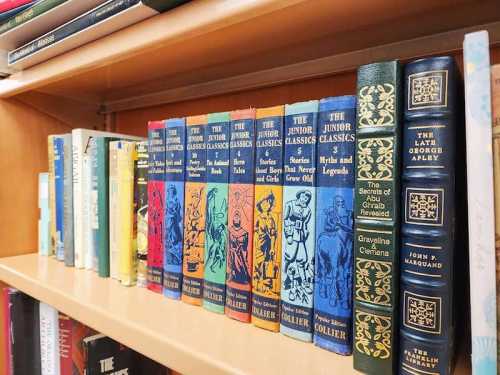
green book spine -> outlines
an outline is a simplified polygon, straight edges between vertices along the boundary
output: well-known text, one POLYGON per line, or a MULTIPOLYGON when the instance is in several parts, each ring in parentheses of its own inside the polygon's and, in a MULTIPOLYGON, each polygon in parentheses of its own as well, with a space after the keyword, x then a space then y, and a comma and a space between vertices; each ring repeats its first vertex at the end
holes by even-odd
POLYGON ((397 360, 397 346, 396 337, 398 317, 398 265, 400 210, 399 166, 402 90, 401 71, 400 64, 396 61, 389 61, 361 66, 358 70, 357 95, 358 93, 356 137, 355 226, 355 255, 354 310, 353 314, 354 328, 354 369, 371 374, 394 374, 397 360))
POLYGON ((22 12, 9 19, 5 22, 0 25, 0 34, 2 34, 42 14, 63 3, 69 0, 41 0, 33 5, 22 12))
POLYGON ((96 232, 98 263, 98 275, 102 277, 109 277, 110 268, 109 261, 109 203, 108 199, 109 181, 109 142, 113 138, 97 137, 95 139, 96 144, 97 166, 96 174, 97 186, 97 228, 96 232))

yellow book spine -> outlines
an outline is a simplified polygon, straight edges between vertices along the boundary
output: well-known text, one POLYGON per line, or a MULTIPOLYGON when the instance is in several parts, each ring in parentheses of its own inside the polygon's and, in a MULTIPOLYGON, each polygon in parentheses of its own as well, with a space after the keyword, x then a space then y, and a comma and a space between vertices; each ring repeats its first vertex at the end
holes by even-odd
POLYGON ((50 236, 49 250, 48 255, 50 256, 55 254, 56 250, 56 245, 57 241, 56 236, 56 222, 55 217, 56 213, 55 192, 55 185, 54 162, 54 136, 50 135, 48 138, 48 162, 49 184, 49 214, 50 236))
POLYGON ((126 286, 130 286, 135 285, 137 278, 137 258, 136 235, 134 228, 134 164, 137 154, 135 148, 135 142, 127 141, 120 141, 117 154, 118 174, 118 200, 120 216, 119 219, 120 223, 119 227, 120 231, 119 236, 119 277, 122 284, 126 286))

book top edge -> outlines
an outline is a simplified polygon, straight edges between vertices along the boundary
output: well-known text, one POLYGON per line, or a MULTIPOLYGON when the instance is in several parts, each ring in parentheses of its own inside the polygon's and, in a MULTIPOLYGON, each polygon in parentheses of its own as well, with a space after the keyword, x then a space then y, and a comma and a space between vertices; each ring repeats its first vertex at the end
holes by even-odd
POLYGON ((196 116, 192 116, 186 117, 186 125, 190 126, 191 125, 203 125, 207 123, 207 115, 198 115, 196 116))
POLYGON ((339 110, 352 108, 356 108, 356 95, 345 95, 347 96, 332 97, 324 98, 320 100, 319 105, 319 111, 339 110))
POLYGON ((278 105, 280 106, 275 106, 263 108, 258 108, 256 111, 256 118, 259 119, 269 117, 279 116, 283 116, 284 114, 284 105, 278 105))
POLYGON ((319 107, 319 101, 317 100, 310 100, 312 101, 301 102, 290 104, 286 104, 285 107, 285 115, 293 115, 312 112, 317 112, 319 107))
POLYGON ((228 122, 231 120, 230 113, 231 112, 219 112, 215 113, 211 113, 207 115, 207 122, 209 123, 213 123, 228 122))
POLYGON ((255 119, 256 115, 256 109, 254 108, 247 108, 249 109, 235 110, 230 112, 231 121, 232 120, 238 120, 251 119, 255 119))
POLYGON ((183 116, 182 118, 173 118, 165 120, 165 126, 168 127, 180 127, 185 126, 186 120, 183 116))

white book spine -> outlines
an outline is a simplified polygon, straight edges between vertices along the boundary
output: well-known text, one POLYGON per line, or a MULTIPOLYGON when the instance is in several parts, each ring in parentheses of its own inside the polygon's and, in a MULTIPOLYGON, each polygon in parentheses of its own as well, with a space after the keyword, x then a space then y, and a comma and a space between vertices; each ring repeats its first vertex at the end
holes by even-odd
POLYGON ((90 154, 87 146, 87 150, 84 154, 84 176, 83 181, 84 195, 83 193, 84 201, 84 226, 83 224, 85 247, 84 245, 85 263, 85 269, 92 269, 94 248, 93 244, 91 227, 92 215, 91 193, 92 187, 92 175, 91 170, 92 166, 90 154))
POLYGON ((58 312, 53 307, 42 302, 40 302, 39 308, 40 330, 41 371, 42 375, 60 375, 59 343, 59 331, 58 312))
POLYGON ((496 290, 495 283, 496 273, 495 269, 494 200, 492 145, 492 132, 490 76, 489 41, 486 30, 465 35, 464 46, 465 106, 466 116, 467 164, 469 243, 471 310, 472 366, 473 375, 496 375, 497 352, 496 347, 496 290))
POLYGON ((73 151, 73 199, 74 231, 74 264, 76 268, 84 268, 84 256, 83 221, 84 223, 83 214, 84 210, 83 201, 84 203, 82 182, 83 178, 83 157, 84 137, 81 130, 77 129, 72 131, 73 139, 72 147, 73 151))
POLYGON ((109 251, 110 277, 119 280, 119 253, 120 255, 119 242, 120 237, 119 228, 120 219, 119 210, 118 183, 118 141, 114 141, 109 143, 109 222, 109 251))

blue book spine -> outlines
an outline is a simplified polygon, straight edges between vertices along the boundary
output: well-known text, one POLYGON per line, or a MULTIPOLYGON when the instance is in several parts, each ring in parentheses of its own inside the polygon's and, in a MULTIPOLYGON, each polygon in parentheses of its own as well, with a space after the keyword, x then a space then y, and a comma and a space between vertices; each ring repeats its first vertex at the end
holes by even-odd
POLYGON ((316 199, 315 184, 317 119, 318 111, 318 100, 285 106, 285 132, 283 210, 283 245, 281 299, 281 319, 280 332, 288 336, 307 342, 312 341, 313 331, 314 256, 315 238, 315 203, 316 199))
POLYGON ((185 170, 185 150, 186 128, 184 117, 166 120, 165 175, 165 219, 164 250, 164 261, 163 294, 168 297, 176 299, 180 299, 181 295, 182 279, 182 266, 183 244, 184 222, 184 192, 185 170))
POLYGON ((315 267, 314 318, 314 344, 320 347, 344 355, 350 355, 352 351, 352 285, 354 216, 354 167, 356 108, 356 96, 344 96, 340 97, 322 99, 319 104, 317 139, 316 190, 316 234, 315 267))
POLYGON ((64 261, 64 138, 55 136, 54 139, 54 169, 55 191, 55 207, 56 211, 55 215, 56 221, 56 258, 61 261, 64 261))

